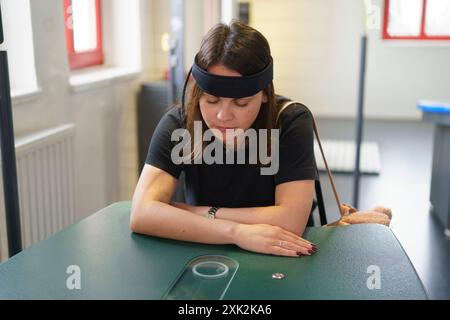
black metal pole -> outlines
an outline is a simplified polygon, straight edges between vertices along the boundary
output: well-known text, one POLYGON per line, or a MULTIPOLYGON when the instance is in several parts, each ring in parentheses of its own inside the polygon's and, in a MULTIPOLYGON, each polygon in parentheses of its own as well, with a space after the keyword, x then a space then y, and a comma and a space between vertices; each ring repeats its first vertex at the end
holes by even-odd
MULTIPOLYGON (((2 161, 2 165, 4 192, 5 209, 9 256, 13 256, 22 250, 20 217, 16 165, 14 135, 10 89, 7 52, 2 50, 0 52, 0 141, 2 161)), ((0 19, 0 44, 3 44, 3 30, 1 18, 0 19)), ((1 16, 1 7, 0 9, 0 18, 1 16)))
POLYGON ((365 80, 366 67, 367 47, 367 36, 368 35, 364 34, 361 39, 361 46, 360 69, 359 80, 358 103, 358 107, 356 121, 356 148, 355 167, 354 174, 353 197, 353 206, 358 208, 359 196, 360 174, 360 167, 361 147, 363 131, 363 118, 364 102, 365 80))

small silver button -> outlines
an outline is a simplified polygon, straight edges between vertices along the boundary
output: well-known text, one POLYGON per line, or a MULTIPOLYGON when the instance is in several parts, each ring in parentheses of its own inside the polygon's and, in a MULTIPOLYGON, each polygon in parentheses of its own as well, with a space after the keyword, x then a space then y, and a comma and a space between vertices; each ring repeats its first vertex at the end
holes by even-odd
POLYGON ((273 275, 272 273, 272 278, 277 279, 281 279, 285 278, 285 275, 281 273, 274 273, 273 275))

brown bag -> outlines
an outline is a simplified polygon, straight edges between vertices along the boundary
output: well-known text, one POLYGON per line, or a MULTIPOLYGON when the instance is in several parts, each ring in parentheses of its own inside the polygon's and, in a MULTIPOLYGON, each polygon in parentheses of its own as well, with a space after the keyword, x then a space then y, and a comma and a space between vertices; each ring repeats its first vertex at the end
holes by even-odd
MULTIPOLYGON (((305 107, 309 112, 312 118, 313 124, 313 128, 318 144, 326 169, 328 177, 332 187, 333 192, 340 215, 340 219, 325 226, 341 226, 353 224, 372 223, 376 223, 389 226, 392 218, 392 213, 390 209, 386 207, 380 206, 364 211, 359 211, 350 205, 344 204, 341 202, 335 185, 333 177, 327 163, 320 139, 316 122, 311 111, 305 106, 305 107)), ((293 101, 289 101, 282 106, 277 117, 277 123, 281 112, 291 105, 295 105, 297 102, 293 101)))

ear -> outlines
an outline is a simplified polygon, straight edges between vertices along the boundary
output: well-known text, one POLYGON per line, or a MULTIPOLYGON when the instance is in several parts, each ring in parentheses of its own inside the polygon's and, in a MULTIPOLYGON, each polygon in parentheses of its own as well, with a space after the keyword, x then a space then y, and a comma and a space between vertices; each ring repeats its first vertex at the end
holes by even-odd
POLYGON ((262 95, 263 93, 262 101, 263 103, 267 103, 268 99, 267 96, 263 90, 262 95))

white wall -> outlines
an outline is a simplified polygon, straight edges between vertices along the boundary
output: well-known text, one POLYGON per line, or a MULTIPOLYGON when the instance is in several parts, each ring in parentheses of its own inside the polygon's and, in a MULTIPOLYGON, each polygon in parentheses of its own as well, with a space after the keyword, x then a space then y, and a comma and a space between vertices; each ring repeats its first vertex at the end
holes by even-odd
MULTIPOLYGON (((81 219, 114 202, 122 200, 130 200, 138 178, 137 160, 136 96, 143 82, 162 80, 168 61, 168 53, 163 51, 161 45, 161 37, 163 33, 170 32, 170 0, 140 0, 140 18, 141 50, 137 54, 141 59, 141 72, 134 76, 108 82, 75 92, 69 83, 70 73, 66 56, 66 45, 63 10, 63 1, 40 0, 30 1, 36 66, 37 81, 42 91, 27 98, 13 100, 14 127, 16 139, 64 123, 74 123, 76 127, 75 147, 76 179, 76 220, 81 219)), ((203 9, 203 0, 188 0, 197 2, 188 6, 186 13, 186 35, 189 45, 186 55, 191 59, 197 50, 204 32, 203 9)), ((4 216, 0 214, 0 260, 7 258, 5 225, 4 216)), ((104 25, 110 25, 115 12, 109 4, 103 8, 108 16, 104 18, 104 25)), ((116 64, 122 59, 117 55, 106 55, 106 65, 116 64)), ((105 52, 118 45, 105 33, 105 52)))
POLYGON ((320 0, 282 0, 274 2, 269 0, 259 0, 250 2, 250 24, 264 34, 270 43, 274 60, 275 84, 276 92, 302 102, 309 106, 316 115, 352 116, 355 108, 356 99, 357 77, 358 39, 360 32, 361 20, 355 19, 351 13, 354 9, 352 1, 320 0))
POLYGON ((135 96, 138 84, 138 78, 123 81, 81 92, 75 93, 68 83, 70 74, 66 54, 66 45, 62 1, 45 0, 41 1, 31 1, 31 10, 38 80, 43 92, 31 101, 13 105, 14 122, 16 138, 27 134, 63 123, 75 123, 76 127, 75 147, 77 211, 79 219, 103 207, 107 204, 130 196, 130 190, 121 189, 122 184, 130 186, 129 180, 135 175, 136 152, 135 119, 135 96), (124 153, 127 157, 120 160, 128 165, 119 164, 119 155, 124 153))
POLYGON ((150 24, 151 32, 147 33, 143 38, 143 43, 151 44, 151 48, 144 60, 148 58, 151 62, 147 71, 150 79, 163 79, 164 71, 168 66, 168 52, 163 52, 161 45, 161 36, 165 33, 170 32, 170 0, 153 0, 149 1, 145 0, 141 0, 141 3, 145 3, 148 8, 145 13, 143 12, 144 19, 150 24))
MULTIPOLYGON (((271 45, 275 62, 275 87, 278 92, 305 103, 319 116, 338 117, 354 117, 356 113, 360 46, 360 36, 363 31, 363 2, 359 0, 251 0, 251 25, 261 31, 268 39, 271 45)), ((365 112, 366 118, 383 118, 420 119, 420 113, 416 108, 416 100, 421 99, 450 99, 450 42, 443 46, 407 46, 397 43, 387 43, 380 39, 381 30, 372 30, 369 34, 365 112)), ((383 13, 382 0, 377 0, 372 3, 378 6, 383 13)))
POLYGON ((188 71, 192 65, 195 55, 198 52, 203 35, 204 29, 204 25, 203 23, 204 19, 203 15, 204 11, 204 0, 194 0, 187 3, 189 4, 185 6, 185 40, 184 44, 185 48, 184 60, 185 64, 185 69, 188 71))
MULTIPOLYGON (((142 72, 134 76, 92 87, 91 89, 75 92, 69 84, 70 73, 66 56, 66 43, 63 10, 63 1, 40 0, 30 1, 33 33, 37 79, 42 91, 30 99, 13 101, 13 118, 16 139, 38 131, 65 123, 74 123, 76 127, 75 146, 76 220, 81 219, 114 202, 122 200, 130 200, 137 181, 136 95, 142 82, 158 79, 162 76, 160 63, 163 55, 158 36, 162 27, 160 16, 167 17, 166 10, 167 0, 140 0, 141 28, 141 44, 142 72)), ((1 258, 6 259, 6 236, 3 224, 0 234, 1 258)))
MULTIPOLYGON (((370 39, 368 49, 368 56, 366 113, 368 117, 401 118, 421 119, 421 115, 415 106, 418 99, 443 100, 450 101, 450 41, 421 43, 416 41, 383 41, 380 37, 378 30, 372 30, 369 34, 370 39)), ((373 4, 383 8, 383 0, 374 0, 373 4)))
MULTIPOLYGON (((142 82, 160 80, 167 65, 167 52, 162 51, 160 42, 162 33, 170 31, 170 0, 140 0, 141 20, 141 74, 88 90, 75 93, 69 85, 70 74, 67 61, 62 1, 41 0, 30 1, 36 64, 37 81, 43 92, 30 99, 12 104, 16 138, 64 123, 74 123, 76 127, 76 209, 78 220, 113 202, 131 198, 137 179, 136 96, 142 82)), ((359 37, 362 31, 361 17, 362 5, 361 0, 251 0, 251 24, 262 32, 269 40, 275 61, 275 83, 277 92, 307 103, 319 116, 353 117, 356 109, 359 56, 359 37)), ((387 44, 377 38, 379 31, 370 31, 367 83, 366 112, 367 117, 417 119, 421 116, 415 108, 415 101, 420 98, 450 100, 450 46, 407 46, 394 43, 387 44)), ((187 42, 186 53, 186 68, 198 49, 205 30, 205 22, 200 13, 205 0, 189 0, 186 13, 187 42)), ((1 246, 5 246, 5 235, 2 229, 1 246)), ((381 5, 381 0, 376 0, 374 4, 381 5)))

